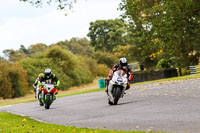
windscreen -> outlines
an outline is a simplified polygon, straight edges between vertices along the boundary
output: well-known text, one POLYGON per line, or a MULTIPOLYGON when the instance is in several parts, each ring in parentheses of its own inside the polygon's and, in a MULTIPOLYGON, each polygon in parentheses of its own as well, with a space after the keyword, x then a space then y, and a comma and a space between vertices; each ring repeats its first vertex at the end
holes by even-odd
POLYGON ((119 70, 115 72, 117 75, 121 77, 125 75, 126 74, 123 70, 119 70))

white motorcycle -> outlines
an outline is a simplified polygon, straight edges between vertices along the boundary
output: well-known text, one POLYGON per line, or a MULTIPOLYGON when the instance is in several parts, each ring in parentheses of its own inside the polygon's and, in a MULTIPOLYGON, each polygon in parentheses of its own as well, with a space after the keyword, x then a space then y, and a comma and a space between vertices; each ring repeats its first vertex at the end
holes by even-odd
POLYGON ((128 81, 127 79, 127 75, 123 70, 119 70, 115 72, 114 73, 112 79, 113 80, 110 80, 108 87, 107 85, 108 89, 107 87, 108 91, 107 93, 108 99, 108 103, 111 105, 115 105, 117 104, 119 99, 122 97, 123 97, 124 93, 124 92, 126 89, 128 81))
POLYGON ((41 100, 42 95, 40 91, 40 87, 41 86, 37 85, 36 92, 36 98, 38 99, 40 106, 43 106, 44 105, 41 100))

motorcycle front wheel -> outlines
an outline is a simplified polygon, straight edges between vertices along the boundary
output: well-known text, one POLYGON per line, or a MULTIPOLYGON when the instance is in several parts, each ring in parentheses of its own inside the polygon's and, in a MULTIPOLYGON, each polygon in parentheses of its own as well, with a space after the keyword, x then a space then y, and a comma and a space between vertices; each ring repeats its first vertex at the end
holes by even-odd
POLYGON ((122 93, 122 89, 118 86, 112 89, 115 89, 113 90, 114 104, 115 106, 117 104, 120 98, 122 93))
POLYGON ((46 101, 45 108, 48 109, 50 108, 51 100, 50 99, 50 95, 46 95, 46 101))

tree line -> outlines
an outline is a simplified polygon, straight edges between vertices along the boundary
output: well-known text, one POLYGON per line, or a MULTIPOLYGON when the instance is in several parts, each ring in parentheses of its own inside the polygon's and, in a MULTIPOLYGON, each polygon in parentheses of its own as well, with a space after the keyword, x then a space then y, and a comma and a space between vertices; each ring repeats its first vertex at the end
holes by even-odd
POLYGON ((18 50, 8 49, 4 50, 3 52, 7 59, 1 58, 0 63, 0 74, 2 78, 0 78, 0 97, 4 98, 13 98, 23 96, 29 92, 33 91, 32 86, 34 82, 38 76, 38 74, 43 72, 47 68, 51 68, 52 70, 57 76, 61 82, 60 89, 65 90, 73 86, 78 86, 83 84, 87 84, 93 81, 96 76, 107 76, 109 69, 117 60, 112 54, 102 51, 94 51, 94 49, 86 38, 72 38, 71 40, 67 40, 58 42, 49 46, 45 44, 41 43, 31 45, 27 48, 22 44, 18 50))

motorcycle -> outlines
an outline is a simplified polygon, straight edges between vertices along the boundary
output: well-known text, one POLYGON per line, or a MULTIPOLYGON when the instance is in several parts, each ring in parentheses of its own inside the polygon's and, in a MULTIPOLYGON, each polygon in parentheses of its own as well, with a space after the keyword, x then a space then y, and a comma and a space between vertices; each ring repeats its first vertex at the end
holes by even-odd
POLYGON ((38 99, 40 106, 43 106, 44 105, 42 101, 41 100, 42 95, 41 94, 42 90, 39 85, 37 85, 36 92, 36 98, 38 99))
POLYGON ((108 97, 108 104, 112 105, 116 105, 118 102, 120 98, 124 96, 124 92, 127 86, 128 81, 127 79, 127 75, 123 70, 119 70, 115 72, 114 73, 112 79, 113 80, 110 80, 108 87, 107 85, 108 89, 107 95, 108 97))
POLYGON ((41 89, 41 101, 43 104, 44 106, 45 104, 45 108, 48 109, 50 108, 50 106, 56 98, 55 94, 57 90, 55 86, 55 85, 48 83, 49 84, 44 84, 42 88, 41 89))

